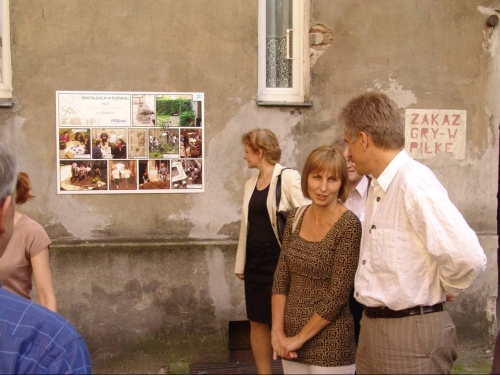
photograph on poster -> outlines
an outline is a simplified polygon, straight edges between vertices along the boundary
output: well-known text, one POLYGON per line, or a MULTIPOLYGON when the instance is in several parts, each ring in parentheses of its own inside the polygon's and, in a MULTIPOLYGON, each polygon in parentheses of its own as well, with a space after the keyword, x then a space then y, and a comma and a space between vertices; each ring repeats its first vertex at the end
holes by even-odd
POLYGON ((170 189, 170 160, 139 160, 139 168, 140 182, 139 189, 151 189, 149 190, 158 189, 170 189))
POLYGON ((141 94, 139 95, 133 95, 132 98, 133 126, 155 126, 155 96, 152 94, 141 94))
POLYGON ((109 190, 137 190, 137 161, 133 160, 110 160, 109 163, 109 190))
POLYGON ((192 128, 188 128, 186 129, 180 129, 180 137, 181 141, 180 158, 202 158, 202 129, 192 128))
POLYGON ((79 161, 60 161, 60 191, 77 191, 100 190, 107 190, 107 161, 89 160, 83 160, 79 161))
POLYGON ((141 193, 197 193, 204 192, 204 178, 202 170, 204 155, 204 92, 91 92, 56 91, 56 144, 59 149, 57 156, 57 194, 118 194, 141 193))
POLYGON ((195 109, 198 107, 193 104, 193 95, 181 95, 163 94, 156 96, 156 126, 164 128, 168 127, 191 126, 195 126, 196 120, 196 116, 195 109))
POLYGON ((71 128, 59 128, 59 159, 91 159, 90 146, 90 129, 86 128, 75 129, 71 128))
POLYGON ((148 145, 147 136, 148 132, 147 129, 129 129, 129 139, 128 143, 129 147, 128 146, 129 152, 129 158, 148 158, 148 145))
POLYGON ((198 189, 202 188, 202 159, 196 159, 188 160, 182 159, 184 160, 176 160, 172 161, 172 189, 198 189))
POLYGON ((173 128, 162 129, 154 128, 149 128, 149 159, 156 159, 179 158, 179 129, 173 128))
POLYGON ((92 158, 99 159, 127 159, 126 149, 127 129, 121 128, 92 128, 92 158), (99 147, 103 157, 99 157, 99 150, 95 147, 99 147))

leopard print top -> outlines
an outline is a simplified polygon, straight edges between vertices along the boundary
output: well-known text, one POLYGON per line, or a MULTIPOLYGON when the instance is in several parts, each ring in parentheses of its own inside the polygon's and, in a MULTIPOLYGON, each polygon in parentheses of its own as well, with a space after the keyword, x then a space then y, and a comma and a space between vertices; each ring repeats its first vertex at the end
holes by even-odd
POLYGON ((354 336, 354 323, 349 307, 349 297, 353 287, 354 277, 358 263, 361 234, 361 225, 357 217, 349 210, 345 211, 321 241, 313 242, 302 239, 299 234, 304 214, 299 220, 295 230, 292 234, 292 225, 297 209, 294 209, 289 215, 285 229, 283 245, 274 278, 272 294, 286 294, 285 317, 285 332, 288 337, 296 335, 315 312, 330 323, 297 351, 298 356, 296 362, 327 367, 354 365, 356 348, 354 336))

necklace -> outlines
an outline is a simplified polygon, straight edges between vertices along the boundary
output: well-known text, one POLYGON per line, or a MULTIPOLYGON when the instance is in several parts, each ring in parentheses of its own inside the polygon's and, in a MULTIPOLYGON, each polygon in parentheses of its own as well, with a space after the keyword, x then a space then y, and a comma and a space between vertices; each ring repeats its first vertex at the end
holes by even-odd
POLYGON ((270 174, 266 176, 263 174, 259 174, 259 176, 257 182, 257 188, 260 190, 264 187, 268 185, 270 181, 271 174, 270 174))

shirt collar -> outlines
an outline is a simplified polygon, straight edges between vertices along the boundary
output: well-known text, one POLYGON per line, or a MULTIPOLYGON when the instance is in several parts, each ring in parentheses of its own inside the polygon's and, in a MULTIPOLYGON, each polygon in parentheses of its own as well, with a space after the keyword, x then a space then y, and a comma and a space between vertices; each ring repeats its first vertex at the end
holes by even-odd
POLYGON ((410 158, 406 151, 403 148, 394 158, 384 170, 378 179, 372 179, 372 185, 374 186, 375 181, 386 193, 390 184, 399 170, 402 165, 410 158))
POLYGON ((368 189, 367 188, 369 181, 367 177, 365 176, 364 175, 357 185, 354 190, 356 190, 362 198, 363 197, 366 195, 368 189))

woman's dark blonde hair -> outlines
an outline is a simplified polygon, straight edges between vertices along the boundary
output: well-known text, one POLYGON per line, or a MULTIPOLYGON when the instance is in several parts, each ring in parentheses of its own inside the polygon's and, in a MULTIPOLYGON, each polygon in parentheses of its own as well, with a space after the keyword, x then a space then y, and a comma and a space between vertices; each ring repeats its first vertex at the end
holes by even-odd
POLYGON ((279 162, 281 155, 281 151, 278 140, 275 134, 269 129, 264 129, 256 128, 242 135, 242 144, 249 146, 254 152, 259 152, 257 151, 262 150, 264 156, 269 163, 274 165, 279 162))
POLYGON ((16 198, 15 200, 16 204, 21 205, 25 203, 35 197, 30 193, 31 187, 31 183, 28 174, 24 172, 19 172, 18 175, 16 187, 16 198))
POLYGON ((332 174, 341 180, 341 186, 338 195, 338 200, 343 203, 347 200, 348 195, 350 191, 346 162, 342 151, 335 147, 330 145, 325 145, 315 149, 308 155, 302 171, 301 180, 301 186, 304 197, 311 199, 308 193, 308 176, 313 173, 334 172, 332 174))

